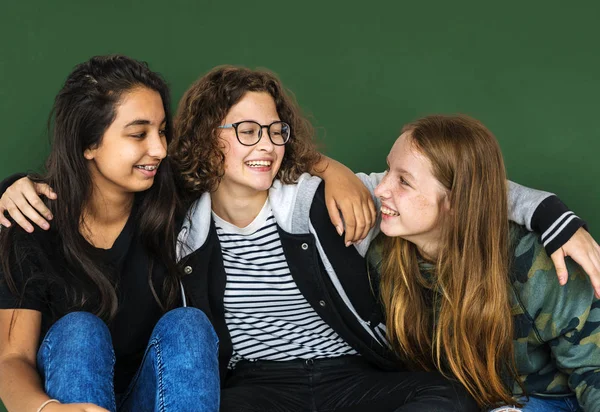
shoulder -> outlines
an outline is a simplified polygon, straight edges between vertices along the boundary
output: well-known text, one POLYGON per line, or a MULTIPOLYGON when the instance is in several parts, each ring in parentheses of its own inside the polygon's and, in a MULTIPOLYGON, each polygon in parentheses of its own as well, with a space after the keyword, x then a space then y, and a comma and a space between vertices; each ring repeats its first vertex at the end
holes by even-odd
POLYGON ((370 245, 366 257, 369 267, 379 272, 381 268, 383 251, 383 246, 382 235, 379 235, 370 245))
POLYGON ((303 173, 295 183, 287 184, 284 183, 279 180, 274 181, 269 191, 269 197, 272 201, 272 209, 285 209, 295 207, 306 199, 312 200, 314 197, 318 188, 322 181, 319 177, 313 176, 307 173, 303 173))
POLYGON ((368 174, 366 173, 360 172, 355 174, 363 183, 372 194, 379 183, 380 183, 384 176, 385 176, 386 172, 373 172, 368 174))
POLYGON ((319 178, 304 172, 299 178, 297 182, 292 184, 285 184, 278 180, 274 181, 272 186, 269 191, 269 199, 270 205, 276 220, 282 229, 291 233, 307 233, 310 213, 313 202, 320 197, 318 193, 323 181, 319 178))
POLYGON ((12 252, 31 258, 43 254, 51 253, 55 249, 59 248, 58 235, 54 230, 45 231, 36 227, 33 233, 29 233, 17 226, 14 226, 9 229, 1 229, 8 232, 1 234, 7 237, 12 252))
POLYGON ((210 193, 203 193, 198 199, 191 204, 181 224, 181 227, 177 237, 176 250, 177 261, 182 259, 203 246, 208 238, 211 228, 212 223, 211 208, 211 200, 210 193))
MULTIPOLYGON (((535 281, 539 282, 543 280, 549 287, 561 286, 557 282, 556 270, 553 262, 544 247, 539 237, 536 233, 530 232, 524 227, 511 222, 510 231, 510 251, 512 252, 511 273, 513 282, 524 283, 535 281)), ((589 278, 585 273, 581 267, 570 258, 566 258, 566 263, 569 274, 569 283, 574 287, 582 287, 586 288, 590 286, 589 278)))
POLYGON ((511 269, 511 279, 514 291, 526 311, 534 318, 539 329, 549 329, 558 330, 566 326, 589 311, 591 305, 594 301, 594 292, 589 278, 580 266, 569 258, 565 259, 569 275, 569 280, 565 286, 561 286, 558 281, 553 261, 547 253, 537 235, 528 231, 521 226, 512 223, 510 232, 512 256, 511 269))
MULTIPOLYGON (((19 293, 26 291, 35 294, 41 291, 47 280, 48 272, 52 266, 50 262, 60 249, 58 242, 54 238, 53 233, 37 229, 31 235, 20 228, 14 227, 2 234, 3 247, 7 240, 9 247, 4 247, 0 253, 2 264, 0 268, 0 302, 2 308, 17 307, 18 300, 14 300, 15 287, 19 293), (6 267, 9 273, 5 272, 2 267, 6 267)), ((31 302, 27 299, 24 307, 39 310, 38 305, 30 306, 31 302)))

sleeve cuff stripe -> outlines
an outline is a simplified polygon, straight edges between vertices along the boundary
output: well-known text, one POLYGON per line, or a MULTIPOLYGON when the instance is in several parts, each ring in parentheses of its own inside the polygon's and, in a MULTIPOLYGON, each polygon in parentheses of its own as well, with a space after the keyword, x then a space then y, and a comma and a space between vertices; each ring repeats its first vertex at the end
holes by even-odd
POLYGON ((572 212, 567 212, 560 218, 546 231, 542 237, 542 241, 545 248, 554 238, 555 238, 559 235, 562 230, 573 220, 579 218, 572 212), (549 238, 545 239, 543 238, 558 224, 559 224, 562 219, 568 215, 570 215, 566 221, 558 228, 554 232, 549 238))
POLYGON ((575 214, 571 211, 564 212, 542 235, 541 237, 542 241, 545 241, 547 237, 551 235, 555 228, 557 226, 565 219, 569 216, 575 214))

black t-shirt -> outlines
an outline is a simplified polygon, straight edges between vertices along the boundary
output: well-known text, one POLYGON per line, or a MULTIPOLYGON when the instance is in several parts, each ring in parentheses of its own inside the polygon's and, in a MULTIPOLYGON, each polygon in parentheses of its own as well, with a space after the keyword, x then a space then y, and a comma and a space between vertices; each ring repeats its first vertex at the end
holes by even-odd
MULTIPOLYGON (((114 384, 116 393, 124 392, 139 367, 154 325, 162 315, 162 311, 153 297, 148 280, 148 271, 151 260, 141 241, 137 232, 136 212, 134 208, 128 221, 110 250, 97 249, 90 246, 92 254, 97 261, 117 283, 118 311, 113 321, 109 325, 116 357, 114 384)), ((68 313, 81 310, 92 312, 95 305, 93 297, 82 305, 74 305, 66 292, 64 284, 76 284, 78 277, 70 271, 65 271, 66 264, 60 240, 55 227, 48 232, 37 228, 33 234, 29 234, 20 229, 14 229, 12 235, 13 244, 18 247, 20 260, 10 268, 21 296, 13 296, 4 280, 4 274, 0 271, 0 309, 20 308, 38 310, 42 315, 41 339, 58 319, 68 313), (57 275, 48 276, 48 273, 63 273, 56 282, 57 275)), ((166 273, 166 268, 159 262, 155 260, 152 277, 154 286, 158 296, 162 296, 162 286, 166 273)))

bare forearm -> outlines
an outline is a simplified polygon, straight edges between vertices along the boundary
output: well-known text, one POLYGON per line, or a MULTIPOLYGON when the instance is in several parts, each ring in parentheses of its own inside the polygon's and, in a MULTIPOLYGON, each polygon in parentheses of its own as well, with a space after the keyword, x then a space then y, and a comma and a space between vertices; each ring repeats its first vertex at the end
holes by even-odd
POLYGON ((50 397, 44 392, 40 377, 34 365, 24 359, 15 357, 6 359, 0 362, 0 397, 9 412, 16 411, 21 411, 26 412, 30 411, 35 412, 40 405, 50 397))
POLYGON ((338 174, 346 172, 353 174, 353 173, 348 167, 337 161, 324 155, 321 155, 320 160, 311 168, 310 172, 312 175, 320 177, 322 179, 326 180, 327 176, 338 173, 338 174))

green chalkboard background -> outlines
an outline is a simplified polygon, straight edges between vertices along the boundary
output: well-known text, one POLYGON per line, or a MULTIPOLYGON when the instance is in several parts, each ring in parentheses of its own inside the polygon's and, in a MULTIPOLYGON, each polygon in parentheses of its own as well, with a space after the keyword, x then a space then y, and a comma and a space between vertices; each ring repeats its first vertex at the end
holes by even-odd
POLYGON ((510 178, 522 184, 555 192, 578 214, 587 220, 593 234, 600 234, 600 192, 597 187, 600 176, 600 123, 598 119, 600 88, 600 2, 514 1, 503 2, 461 1, 378 1, 353 2, 304 0, 300 1, 154 1, 14 1, 2 0, 0 12, 0 178, 19 171, 40 169, 49 148, 45 127, 53 98, 74 65, 98 54, 121 53, 146 61, 170 81, 175 103, 192 81, 215 65, 226 63, 268 68, 279 74, 318 128, 323 151, 358 171, 381 170, 388 150, 403 124, 425 114, 464 112, 480 119, 495 133, 502 146, 510 178))

